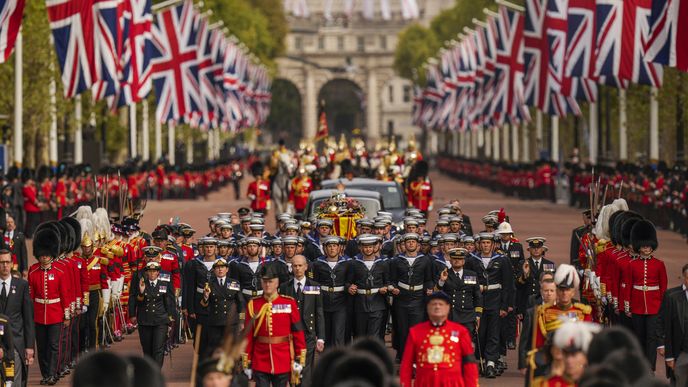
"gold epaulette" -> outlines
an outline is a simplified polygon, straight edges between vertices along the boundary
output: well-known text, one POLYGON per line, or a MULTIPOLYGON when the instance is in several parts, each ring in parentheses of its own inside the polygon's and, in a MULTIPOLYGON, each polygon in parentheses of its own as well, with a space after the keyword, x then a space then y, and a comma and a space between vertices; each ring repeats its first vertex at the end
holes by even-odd
POLYGON ((576 308, 580 309, 584 314, 588 315, 592 313, 592 307, 589 305, 588 305, 581 303, 575 303, 572 305, 576 308))

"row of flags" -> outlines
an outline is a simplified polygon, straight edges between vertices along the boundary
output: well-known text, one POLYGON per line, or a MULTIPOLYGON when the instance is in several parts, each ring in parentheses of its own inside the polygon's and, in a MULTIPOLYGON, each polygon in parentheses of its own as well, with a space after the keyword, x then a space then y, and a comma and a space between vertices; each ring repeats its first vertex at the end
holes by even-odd
POLYGON ((675 67, 688 72, 688 2, 679 0, 525 0, 525 13, 503 5, 483 22, 476 23, 475 29, 466 29, 452 46, 441 51, 438 59, 429 62, 426 68, 426 88, 415 88, 413 118, 415 124, 427 128, 447 130, 463 130, 497 126, 507 123, 518 123, 530 120, 528 107, 534 107, 547 114, 557 116, 580 113, 579 102, 596 102, 599 83, 626 89, 630 83, 647 85, 658 88, 662 86, 663 66, 675 67))
MULTIPOLYGON (((265 122, 269 113, 271 80, 266 67, 255 63, 234 37, 227 37, 220 25, 212 25, 208 19, 197 11, 191 0, 186 0, 153 15, 151 0, 45 0, 54 45, 61 71, 65 97, 71 98, 90 89, 95 100, 106 100, 112 109, 137 103, 145 99, 154 87, 157 100, 156 119, 162 122, 187 123, 195 127, 229 130, 259 126, 265 122)), ((11 53, 21 24, 25 0, 0 0, 0 61, 5 61, 11 53)))
MULTIPOLYGON (((392 20, 392 9, 390 0, 362 0, 360 11, 362 17, 367 20, 373 20, 377 11, 379 13, 382 20, 392 20)), ((308 18, 311 14, 307 0, 284 0, 284 6, 285 12, 299 18, 308 18)), ((399 7, 402 18, 406 20, 415 19, 419 18, 420 12, 417 0, 393 0, 399 7)), ((358 11, 354 0, 337 0, 345 17, 351 18, 358 11)), ((328 21, 333 19, 333 11, 335 0, 323 0, 322 4, 323 8, 323 17, 328 21)))

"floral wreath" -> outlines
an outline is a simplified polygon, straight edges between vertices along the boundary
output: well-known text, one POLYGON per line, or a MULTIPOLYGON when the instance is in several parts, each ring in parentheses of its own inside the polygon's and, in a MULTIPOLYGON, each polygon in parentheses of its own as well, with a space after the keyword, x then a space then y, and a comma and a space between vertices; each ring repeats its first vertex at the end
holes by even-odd
POLYGON ((319 218, 325 218, 335 216, 361 216, 365 214, 365 209, 358 200, 347 197, 344 193, 333 192, 332 196, 328 199, 319 204, 315 210, 315 215, 319 218))

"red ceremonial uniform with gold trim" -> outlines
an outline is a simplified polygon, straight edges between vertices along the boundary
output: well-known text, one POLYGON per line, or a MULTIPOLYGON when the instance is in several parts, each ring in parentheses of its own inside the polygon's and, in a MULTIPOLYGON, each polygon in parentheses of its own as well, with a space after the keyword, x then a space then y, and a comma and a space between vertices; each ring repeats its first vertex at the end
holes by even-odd
POLYGON ((546 342, 548 334, 557 329, 566 321, 583 321, 592 322, 592 307, 581 303, 573 303, 568 306, 550 304, 546 304, 538 306, 535 312, 533 328, 533 338, 532 349, 540 349, 546 342))
POLYGON ((262 211, 267 208, 267 204, 270 199, 270 189, 268 181, 260 179, 262 180, 255 180, 249 184, 247 193, 247 197, 251 198, 251 209, 255 211, 262 211))
POLYGON ((305 209, 310 193, 313 189, 313 184, 311 178, 307 176, 298 176, 291 180, 291 188, 289 196, 289 201, 294 204, 294 208, 297 212, 301 212, 305 209))
POLYGON ((427 178, 422 181, 414 181, 410 183, 408 189, 407 198, 409 205, 418 209, 422 211, 428 211, 430 206, 432 205, 432 194, 433 190, 430 182, 427 178))
POLYGON ((626 282, 624 301, 624 311, 640 315, 653 315, 658 313, 665 292, 667 287, 667 277, 666 268, 664 262, 652 256, 645 258, 639 257, 630 261, 628 270, 626 270, 626 282))
POLYGON ((245 366, 255 371, 272 374, 290 373, 292 369, 292 364, 295 360, 305 365, 306 344, 299 311, 295 300, 290 297, 278 295, 270 302, 264 297, 257 297, 248 302, 246 312, 246 321, 256 317, 252 330, 247 336, 245 366), (291 348, 290 339, 293 344, 293 354, 291 348))
POLYGON ((575 382, 564 376, 559 375, 555 375, 550 377, 543 381, 542 387, 574 387, 577 385, 575 382))
POLYGON ((414 387, 447 387, 452 386, 461 387, 478 385, 478 370, 474 355, 471 335, 463 325, 448 320, 439 326, 435 326, 429 321, 418 324, 412 327, 409 332, 400 367, 400 381, 401 387, 411 387, 412 381, 413 366, 415 365, 415 378, 414 387))
POLYGON ((69 288, 68 278, 62 270, 53 265, 46 269, 41 268, 40 263, 34 263, 29 270, 28 278, 30 297, 33 301, 34 313, 34 322, 39 324, 48 325, 60 323, 71 317, 71 291, 69 288))

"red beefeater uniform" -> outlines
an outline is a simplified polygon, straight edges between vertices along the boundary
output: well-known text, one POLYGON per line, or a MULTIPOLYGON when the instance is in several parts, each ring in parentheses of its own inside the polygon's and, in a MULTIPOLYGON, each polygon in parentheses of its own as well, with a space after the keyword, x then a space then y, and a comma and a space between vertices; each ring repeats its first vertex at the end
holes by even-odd
POLYGON ((432 203, 432 185, 428 179, 424 179, 423 181, 414 181, 410 183, 407 195, 407 199, 410 206, 414 207, 422 211, 428 211, 432 203))
POLYGON ((270 199, 270 188, 268 182, 264 180, 260 179, 254 181, 249 184, 247 193, 247 197, 251 198, 251 209, 255 211, 265 211, 267 207, 267 204, 270 199))
POLYGON ((624 310, 633 314, 642 315, 653 315, 658 313, 665 292, 667 287, 667 275, 664 262, 652 256, 645 258, 639 257, 630 261, 629 268, 625 273, 626 277, 626 282, 624 302, 624 310))
POLYGON ((429 321, 418 324, 412 327, 409 332, 400 367, 400 381, 401 387, 411 387, 414 363, 416 368, 414 387, 466 387, 478 386, 478 372, 470 332, 462 325, 448 320, 439 326, 435 326, 429 321))
POLYGON ((52 265, 46 269, 41 268, 40 263, 34 263, 29 270, 28 278, 30 294, 30 298, 33 300, 34 312, 34 322, 38 324, 47 325, 60 323, 71 317, 71 297, 68 280, 63 271, 52 265))
POLYGON ((252 331, 247 336, 247 342, 244 366, 250 368, 255 371, 272 374, 279 374, 290 373, 292 369, 292 364, 295 360, 305 365, 306 348, 304 335, 299 310, 294 299, 286 296, 276 295, 271 302, 264 297, 254 298, 248 302, 246 312, 247 320, 256 317, 252 331), (291 349, 293 343, 293 354, 291 349))
POLYGON ((292 180, 291 184, 291 188, 289 196, 289 202, 292 202, 294 205, 294 209, 298 212, 303 212, 306 206, 310 192, 312 191, 313 187, 312 181, 310 177, 306 176, 297 176, 292 180))

